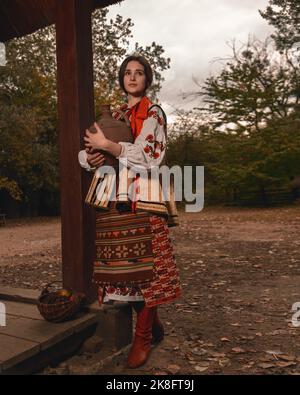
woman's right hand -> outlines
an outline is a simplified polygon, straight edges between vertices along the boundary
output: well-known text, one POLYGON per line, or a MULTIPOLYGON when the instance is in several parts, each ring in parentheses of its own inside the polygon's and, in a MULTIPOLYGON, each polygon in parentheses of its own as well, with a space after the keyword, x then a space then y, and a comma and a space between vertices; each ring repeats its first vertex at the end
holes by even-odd
POLYGON ((101 152, 92 150, 92 149, 87 148, 86 150, 87 154, 87 160, 88 164, 92 167, 99 167, 103 165, 105 161, 106 158, 105 157, 101 152))

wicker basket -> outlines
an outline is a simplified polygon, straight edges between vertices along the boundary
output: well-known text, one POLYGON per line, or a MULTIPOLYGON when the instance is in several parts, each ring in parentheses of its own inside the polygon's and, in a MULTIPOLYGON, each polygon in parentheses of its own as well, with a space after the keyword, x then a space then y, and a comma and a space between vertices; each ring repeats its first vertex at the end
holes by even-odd
POLYGON ((46 285, 38 299, 37 306, 40 313, 44 319, 50 322, 56 322, 54 323, 63 322, 72 319, 75 315, 84 306, 85 298, 84 294, 76 292, 72 290, 62 288, 53 290, 53 284, 58 283, 62 283, 59 281, 55 281, 46 285))

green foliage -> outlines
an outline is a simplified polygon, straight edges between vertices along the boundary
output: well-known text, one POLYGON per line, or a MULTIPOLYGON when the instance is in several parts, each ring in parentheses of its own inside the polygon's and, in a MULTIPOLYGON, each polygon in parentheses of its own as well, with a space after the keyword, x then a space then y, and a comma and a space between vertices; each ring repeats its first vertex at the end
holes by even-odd
POLYGON ((285 54, 280 54, 274 50, 272 41, 268 40, 264 43, 250 40, 238 50, 233 46, 233 55, 224 64, 218 75, 208 77, 200 92, 195 93, 202 102, 193 112, 178 114, 177 121, 173 126, 170 147, 172 163, 180 165, 205 165, 205 191, 206 201, 226 201, 237 200, 251 192, 255 192, 262 197, 261 201, 266 201, 266 194, 273 189, 291 188, 291 180, 299 176, 300 162, 300 116, 297 91, 300 72, 289 60, 285 54))
POLYGON ((299 175, 300 163, 300 119, 295 112, 283 120, 268 124, 260 133, 251 133, 247 135, 243 133, 230 133, 207 127, 207 125, 199 125, 193 131, 189 123, 197 124, 197 116, 199 121, 199 114, 195 113, 181 113, 177 121, 170 131, 168 158, 171 165, 178 165, 182 167, 185 165, 204 166, 205 170, 205 196, 206 202, 217 202, 232 201, 251 192, 256 192, 257 196, 273 189, 290 188, 290 180, 299 175))
MULTIPOLYGON (((93 15, 93 25, 92 23, 93 35, 94 69, 96 114, 98 114, 99 105, 105 103, 109 102, 115 107, 124 102, 124 94, 119 87, 118 78, 118 72, 120 64, 126 56, 130 55, 129 50, 130 39, 132 38, 131 30, 134 25, 130 18, 124 20, 122 16, 117 15, 115 20, 107 19, 108 9, 97 9, 93 15)), ((153 69, 154 73, 154 81, 152 86, 147 93, 153 99, 157 99, 157 95, 161 88, 164 79, 161 73, 170 67, 170 59, 164 57, 164 48, 152 41, 152 44, 144 48, 135 42, 135 52, 146 57, 153 69)))
POLYGON ((0 189, 5 189, 15 198, 28 200, 34 191, 36 192, 43 188, 48 189, 57 188, 57 150, 45 136, 44 129, 43 118, 32 108, 20 105, 1 105, 0 121, 1 125, 0 142, 1 152, 0 159, 1 179, 7 181, 1 183, 0 189), (13 184, 14 189, 10 188, 13 184))
POLYGON ((216 127, 221 125, 229 131, 242 132, 260 131, 268 122, 278 120, 287 117, 289 109, 298 101, 294 93, 297 88, 300 77, 300 72, 292 67, 285 57, 276 53, 270 40, 263 43, 257 40, 249 40, 247 44, 238 49, 232 46, 233 54, 226 62, 218 75, 209 77, 205 82, 203 88, 199 94, 203 99, 204 106, 200 110, 208 111, 213 117, 212 124, 216 127))
MULTIPOLYGON (((55 30, 52 26, 22 38, 9 41, 6 45, 7 65, 0 68, 0 190, 6 190, 13 198, 27 202, 47 200, 51 204, 58 201, 59 189, 58 176, 59 172, 57 102, 56 83, 56 61, 55 30)), ((124 96, 118 87, 118 72, 119 66, 124 58, 128 53, 129 44, 133 22, 118 15, 114 20, 107 20, 108 9, 99 9, 94 12, 92 21, 94 61, 95 100, 96 114, 100 104, 110 102, 115 107, 124 101, 124 96)), ((160 89, 163 80, 162 72, 169 67, 170 60, 165 58, 163 48, 155 43, 144 48, 136 44, 136 50, 145 55, 155 69, 155 82, 151 92, 152 97, 156 96, 160 89)))
POLYGON ((135 52, 147 58, 151 65, 153 70, 154 80, 152 85, 147 93, 149 97, 153 100, 157 100, 157 95, 161 89, 164 79, 162 76, 161 72, 170 68, 170 58, 165 58, 163 55, 165 51, 164 51, 163 47, 159 45, 152 41, 151 45, 147 46, 144 48, 137 43, 135 43, 135 52))
POLYGON ((9 194, 10 196, 16 200, 21 200, 22 193, 18 186, 16 182, 14 181, 9 180, 7 177, 0 177, 0 190, 6 190, 9 194))
POLYGON ((57 136, 57 131, 55 57, 55 46, 52 34, 52 28, 47 28, 32 35, 16 40, 12 40, 6 45, 7 55, 7 65, 0 68, 0 145, 1 149, 0 162, 0 177, 4 180, 1 184, 0 189, 6 189, 14 199, 29 201, 35 193, 42 189, 49 190, 58 189, 57 168, 58 161, 57 136))
POLYGON ((269 24, 275 28, 275 32, 272 36, 275 42, 278 49, 283 52, 284 50, 289 49, 296 43, 300 41, 300 4, 299 0, 269 0, 269 3, 265 11, 259 11, 262 17, 267 20, 269 24))
POLYGON ((173 162, 182 166, 191 163, 205 166, 205 191, 206 201, 227 201, 238 200, 240 196, 245 196, 251 192, 256 192, 266 202, 266 194, 273 189, 292 189, 291 180, 299 178, 300 166, 300 73, 299 54, 294 44, 300 41, 300 4, 298 0, 270 0, 266 12, 260 11, 261 15, 275 28, 275 34, 264 42, 250 38, 247 43, 237 49, 233 41, 231 57, 221 60, 221 70, 218 74, 208 77, 200 90, 194 94, 199 100, 199 104, 193 113, 180 113, 173 128, 175 132, 169 146, 175 151, 171 158, 173 162), (185 151, 185 155, 179 153, 180 147, 185 151), (190 121, 195 125, 194 130, 190 121))

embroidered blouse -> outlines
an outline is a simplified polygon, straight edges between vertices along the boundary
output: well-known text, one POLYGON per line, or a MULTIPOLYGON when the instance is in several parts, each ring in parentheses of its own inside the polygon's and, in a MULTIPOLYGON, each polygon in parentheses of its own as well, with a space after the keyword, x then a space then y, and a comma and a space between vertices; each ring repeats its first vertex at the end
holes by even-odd
MULTIPOLYGON (((166 141, 166 134, 165 129, 164 116, 160 107, 153 106, 148 113, 148 106, 147 109, 147 113, 141 115, 145 117, 142 121, 142 125, 138 134, 135 139, 134 143, 122 142, 118 142, 122 147, 121 154, 116 158, 125 163, 126 159, 127 167, 140 166, 144 167, 147 170, 160 165, 165 155, 166 141)), ((79 162, 82 167, 89 171, 96 170, 87 163, 87 154, 85 150, 81 150, 78 156, 79 162)), ((131 109, 123 106, 121 109, 130 117, 131 109)), ((120 116, 117 110, 113 115, 117 120, 120 116)))

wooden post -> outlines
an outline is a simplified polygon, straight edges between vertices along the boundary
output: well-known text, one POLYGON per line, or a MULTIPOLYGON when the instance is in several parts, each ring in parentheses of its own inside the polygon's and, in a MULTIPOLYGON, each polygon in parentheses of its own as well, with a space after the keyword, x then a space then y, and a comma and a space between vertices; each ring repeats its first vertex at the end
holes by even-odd
POLYGON ((91 284, 92 263, 94 248, 95 216, 94 211, 83 203, 92 177, 81 169, 78 162, 78 151, 84 148, 83 141, 85 130, 94 120, 93 70, 91 15, 93 8, 93 0, 57 0, 56 5, 56 29, 58 101, 60 161, 61 209, 62 231, 62 268, 64 285, 85 293, 91 303, 96 297, 96 288, 91 284))

